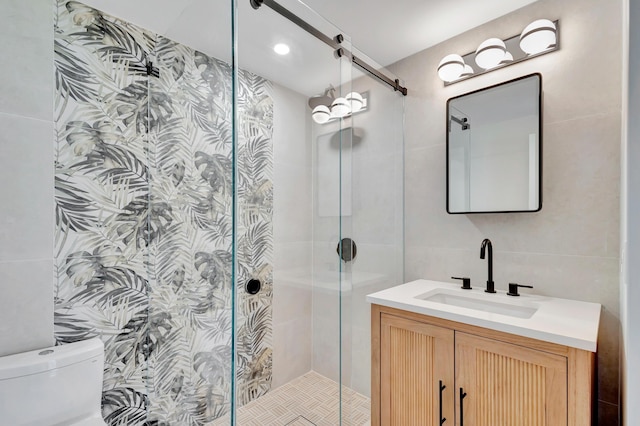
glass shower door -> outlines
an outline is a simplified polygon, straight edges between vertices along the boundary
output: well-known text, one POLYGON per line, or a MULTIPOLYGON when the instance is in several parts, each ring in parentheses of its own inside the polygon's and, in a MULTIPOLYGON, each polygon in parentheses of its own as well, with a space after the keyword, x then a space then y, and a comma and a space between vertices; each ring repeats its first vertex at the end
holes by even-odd
POLYGON ((106 346, 103 388, 103 415, 108 425, 203 425, 230 411, 232 398, 231 355, 232 184, 231 8, 231 2, 168 2, 162 14, 151 14, 145 1, 114 2, 56 0, 54 7, 55 138, 56 242, 56 341, 62 344, 99 336, 106 346))
MULTIPOLYGON (((236 150, 236 290, 235 347, 236 424, 241 424, 340 424, 341 287, 345 277, 337 249, 342 236, 341 228, 346 196, 342 154, 351 132, 342 119, 329 116, 332 101, 350 92, 351 68, 349 57, 336 57, 335 48, 326 44, 342 32, 297 0, 265 2, 256 9, 257 2, 239 0, 237 6, 236 150), (318 33, 326 36, 324 41, 318 38, 318 33), (322 103, 324 108, 312 111, 322 103)), ((342 34, 340 46, 350 52, 349 38, 342 34)))
POLYGON ((149 275, 148 343, 152 349, 144 360, 148 363, 148 424, 185 425, 203 425, 225 419, 227 424, 233 405, 232 349, 233 345, 232 319, 233 315, 233 173, 232 18, 232 0, 211 2, 193 2, 182 9, 170 27, 156 37, 151 59, 148 117, 149 125, 149 166, 152 176, 148 201, 149 275))
MULTIPOLYGON (((371 374, 370 305, 366 300, 366 295, 404 283, 404 137, 403 133, 404 95, 354 65, 352 90, 364 98, 363 108, 351 116, 349 124, 352 129, 352 143, 343 147, 347 151, 342 156, 350 158, 352 214, 343 218, 345 235, 353 239, 357 248, 356 255, 351 261, 342 263, 349 281, 345 287, 350 290, 344 294, 342 305, 343 339, 342 356, 343 372, 342 425, 364 425, 370 420, 371 374)), ((354 53, 364 60, 378 72, 394 80, 394 74, 354 48, 354 53)))

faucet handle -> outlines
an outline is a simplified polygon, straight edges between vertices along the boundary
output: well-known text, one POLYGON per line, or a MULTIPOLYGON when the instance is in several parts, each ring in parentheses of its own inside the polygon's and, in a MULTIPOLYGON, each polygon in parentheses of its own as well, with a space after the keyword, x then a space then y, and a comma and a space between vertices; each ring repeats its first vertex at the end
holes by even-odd
POLYGON ((461 280, 462 280, 463 284, 461 288, 467 290, 468 290, 472 289, 471 284, 471 279, 467 277, 462 278, 458 277, 451 277, 452 279, 461 280))
POLYGON ((533 288, 533 286, 527 285, 522 285, 515 283, 509 283, 509 290, 507 293, 508 296, 512 296, 517 297, 521 295, 518 292, 518 288, 533 288))

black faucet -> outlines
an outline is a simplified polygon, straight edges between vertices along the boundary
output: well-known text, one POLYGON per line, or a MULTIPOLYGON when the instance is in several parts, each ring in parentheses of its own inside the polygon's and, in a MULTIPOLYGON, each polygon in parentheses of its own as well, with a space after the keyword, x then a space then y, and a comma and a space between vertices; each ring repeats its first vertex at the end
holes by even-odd
POLYGON ((492 248, 492 244, 490 240, 486 238, 482 241, 480 253, 480 258, 485 260, 485 250, 488 246, 488 275, 487 286, 485 292, 490 293, 496 293, 494 288, 493 275, 493 263, 492 248))

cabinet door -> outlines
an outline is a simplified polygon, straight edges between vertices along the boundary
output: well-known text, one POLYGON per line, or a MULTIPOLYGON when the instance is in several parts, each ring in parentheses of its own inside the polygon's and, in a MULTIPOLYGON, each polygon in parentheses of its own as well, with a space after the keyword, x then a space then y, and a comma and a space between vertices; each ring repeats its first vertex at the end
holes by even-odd
POLYGON ((456 331, 456 402, 457 426, 546 426, 567 425, 567 361, 565 357, 462 333, 456 331))
POLYGON ((382 313, 381 318, 380 364, 381 384, 381 426, 440 426, 440 407, 442 407, 443 426, 454 426, 454 334, 452 330, 382 313), (441 391, 441 382, 444 387, 441 391))

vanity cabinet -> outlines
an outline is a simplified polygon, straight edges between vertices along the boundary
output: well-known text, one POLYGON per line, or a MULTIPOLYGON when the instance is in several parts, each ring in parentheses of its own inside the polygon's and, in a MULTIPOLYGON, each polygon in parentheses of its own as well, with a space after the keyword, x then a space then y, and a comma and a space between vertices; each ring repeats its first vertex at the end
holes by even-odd
POLYGON ((372 425, 385 426, 484 426, 591 425, 595 354, 591 352, 456 322, 372 304, 372 425))
POLYGON ((380 390, 380 417, 382 425, 440 425, 440 409, 444 418, 451 419, 451 425, 454 417, 453 379, 454 375, 454 331, 449 329, 393 315, 382 314, 380 320, 380 373, 382 380, 380 390))

